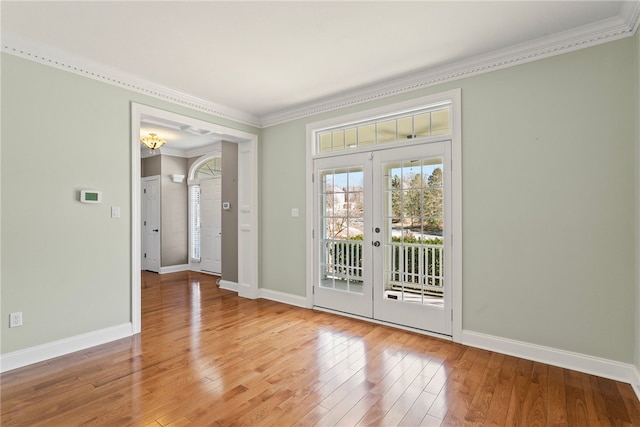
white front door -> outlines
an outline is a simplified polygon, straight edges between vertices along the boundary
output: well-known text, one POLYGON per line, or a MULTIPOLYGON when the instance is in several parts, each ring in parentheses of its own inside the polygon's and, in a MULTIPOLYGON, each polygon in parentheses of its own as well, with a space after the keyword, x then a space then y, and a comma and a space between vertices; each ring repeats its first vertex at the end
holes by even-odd
POLYGON ((201 270, 214 273, 221 274, 221 239, 222 235, 221 224, 221 178, 213 178, 200 181, 200 242, 201 270))
POLYGON ((160 227, 161 223, 160 210, 160 180, 158 176, 142 178, 143 196, 142 204, 143 234, 143 256, 142 263, 143 269, 158 273, 161 265, 161 239, 160 241, 161 234, 160 227))
POLYGON ((433 143, 318 159, 314 160, 316 213, 314 267, 314 305, 320 307, 445 335, 451 335, 451 253, 450 188, 450 141, 433 143))

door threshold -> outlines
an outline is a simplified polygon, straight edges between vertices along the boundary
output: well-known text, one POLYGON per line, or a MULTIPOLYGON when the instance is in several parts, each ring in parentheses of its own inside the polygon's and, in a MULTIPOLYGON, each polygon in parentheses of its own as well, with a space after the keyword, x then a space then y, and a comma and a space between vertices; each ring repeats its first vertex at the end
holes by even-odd
POLYGON ((389 322, 382 321, 378 319, 357 315, 350 313, 313 305, 312 309, 314 310, 342 316, 377 324, 420 334, 449 341, 453 341, 453 336, 442 334, 430 331, 389 322))

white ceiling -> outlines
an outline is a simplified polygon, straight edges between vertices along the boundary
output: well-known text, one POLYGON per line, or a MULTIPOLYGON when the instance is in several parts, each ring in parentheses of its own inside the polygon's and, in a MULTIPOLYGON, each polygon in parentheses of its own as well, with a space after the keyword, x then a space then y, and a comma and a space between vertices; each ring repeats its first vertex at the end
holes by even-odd
POLYGON ((328 100, 420 74, 468 63, 476 58, 489 58, 507 50, 515 52, 535 45, 539 47, 570 35, 586 33, 595 34, 637 20, 638 2, 596 1, 484 1, 338 2, 206 1, 116 2, 112 1, 28 2, 1 1, 3 50, 10 51, 4 39, 21 40, 23 44, 37 45, 86 62, 163 88, 255 117, 258 124, 266 117, 299 108, 320 105, 328 100))

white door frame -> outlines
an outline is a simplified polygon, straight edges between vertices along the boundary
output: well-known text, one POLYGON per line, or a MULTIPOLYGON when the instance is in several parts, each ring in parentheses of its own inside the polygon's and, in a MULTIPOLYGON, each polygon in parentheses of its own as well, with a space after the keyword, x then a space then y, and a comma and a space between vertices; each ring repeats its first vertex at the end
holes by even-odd
MULTIPOLYGON (((316 133, 321 130, 380 117, 408 110, 440 104, 451 104, 451 133, 447 135, 442 135, 435 139, 450 139, 452 144, 451 151, 452 155, 451 174, 452 196, 451 203, 453 236, 449 236, 453 244, 452 287, 452 340, 456 342, 462 342, 462 204, 462 168, 461 97, 461 89, 455 89, 449 91, 417 98, 372 109, 308 124, 306 128, 306 229, 306 253, 308 266, 307 271, 306 304, 309 309, 313 307, 313 278, 314 230, 314 187, 313 176, 316 145, 315 138, 316 133)), ((365 147, 361 149, 356 148, 352 152, 367 151, 365 147)))
POLYGON ((140 122, 145 115, 170 120, 221 134, 221 138, 238 144, 238 290, 238 296, 254 299, 258 297, 258 154, 258 135, 181 115, 156 108, 132 102, 131 107, 131 322, 133 335, 141 332, 141 262, 140 258, 141 246, 141 205, 140 122))

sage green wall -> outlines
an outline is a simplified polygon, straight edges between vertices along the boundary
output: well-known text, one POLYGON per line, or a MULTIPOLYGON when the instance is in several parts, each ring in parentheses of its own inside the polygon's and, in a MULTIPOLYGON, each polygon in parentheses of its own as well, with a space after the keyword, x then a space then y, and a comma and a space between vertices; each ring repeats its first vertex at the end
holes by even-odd
POLYGON ((130 322, 131 252, 130 248, 131 212, 131 148, 131 101, 136 102, 260 135, 257 129, 149 97, 7 54, 2 54, 1 72, 2 86, 1 173, 2 213, 1 308, 0 319, 7 319, 10 312, 23 311, 24 327, 8 329, 8 322, 0 322, 2 354, 130 322), (78 201, 78 191, 84 187, 103 191, 103 204, 83 204, 78 201), (121 206, 121 219, 110 219, 110 206, 121 206))
POLYGON ((305 127, 307 123, 458 87, 462 89, 463 239, 463 329, 630 363, 634 361, 635 279, 635 186, 635 100, 634 41, 630 38, 373 102, 264 129, 261 150, 261 287, 305 296, 306 267, 304 211, 298 219, 290 218, 290 207, 305 207, 305 127))
POLYGON ((263 139, 260 147, 259 166, 260 174, 259 185, 260 225, 259 254, 260 278, 259 282, 261 287, 300 296, 306 296, 306 269, 311 267, 306 261, 305 223, 306 213, 306 193, 305 122, 295 121, 272 127, 263 129, 263 139), (299 208, 299 217, 291 217, 291 208, 299 208))

